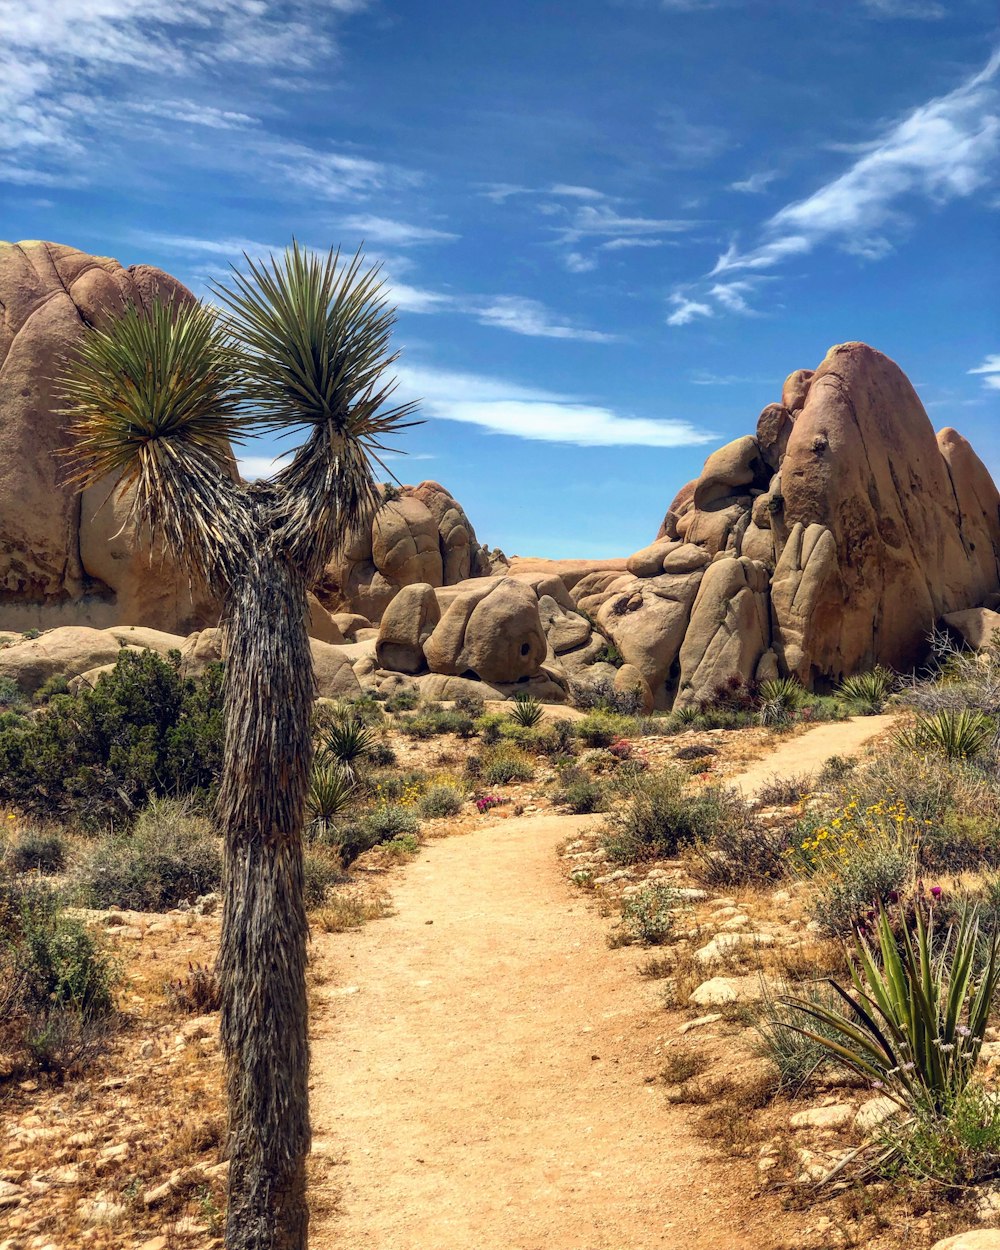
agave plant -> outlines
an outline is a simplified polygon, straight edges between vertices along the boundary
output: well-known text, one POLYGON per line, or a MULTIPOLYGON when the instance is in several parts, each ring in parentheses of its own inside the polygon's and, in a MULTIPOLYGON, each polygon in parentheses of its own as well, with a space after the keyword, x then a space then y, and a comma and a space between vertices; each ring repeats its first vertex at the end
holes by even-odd
POLYGON ((896 739, 902 747, 915 752, 937 751, 952 759, 973 758, 984 751, 997 732, 996 723, 982 711, 967 708, 959 709, 944 708, 930 716, 920 717, 912 728, 900 731, 896 739))
POLYGON ((986 934, 985 952, 981 946, 978 918, 967 912, 942 940, 935 939, 933 908, 926 917, 921 907, 915 910, 915 931, 911 933, 902 910, 899 936, 884 906, 877 916, 874 943, 858 933, 849 963, 853 994, 832 980, 828 983, 847 1007, 847 1015, 812 1000, 783 996, 782 1003, 816 1022, 819 1027, 799 1028, 804 1035, 908 1110, 943 1114, 968 1085, 978 1061, 993 999, 1000 984, 1000 933, 986 934))
POLYGON ((871 670, 848 677, 840 685, 838 693, 843 700, 854 707, 864 715, 875 715, 883 710, 889 698, 897 688, 898 679, 892 671, 880 664, 871 670))
POLYGON ((335 761, 352 780, 358 764, 372 752, 378 739, 377 733, 354 713, 350 712, 335 721, 328 731, 323 746, 324 755, 335 761))
POLYGON ((352 775, 342 766, 336 762, 317 759, 314 763, 306 798, 306 809, 309 819, 307 828, 312 835, 326 835, 338 818, 351 806, 357 787, 352 775))
POLYGON ((316 257, 293 245, 281 258, 255 263, 213 292, 222 311, 187 303, 128 310, 105 326, 88 331, 61 379, 74 438, 72 479, 81 489, 102 482, 129 502, 137 522, 220 599, 226 644, 226 741, 216 817, 227 842, 223 918, 218 968, 222 996, 221 1027, 229 1107, 229 1192, 225 1234, 227 1250, 306 1250, 308 1221, 304 1162, 309 1145, 306 950, 302 835, 313 750, 310 723, 315 684, 307 628, 307 589, 317 581, 334 549, 369 519, 377 501, 373 468, 387 436, 405 424, 413 406, 390 404, 395 382, 386 376, 394 311, 386 302, 377 269, 365 269, 360 254, 342 263, 338 252, 316 257), (305 431, 294 457, 271 478, 246 485, 232 479, 230 443, 263 428, 305 431))
POLYGON ((542 706, 539 700, 525 693, 515 694, 514 705, 510 713, 510 717, 516 724, 529 729, 535 727, 541 719, 543 714, 542 706))

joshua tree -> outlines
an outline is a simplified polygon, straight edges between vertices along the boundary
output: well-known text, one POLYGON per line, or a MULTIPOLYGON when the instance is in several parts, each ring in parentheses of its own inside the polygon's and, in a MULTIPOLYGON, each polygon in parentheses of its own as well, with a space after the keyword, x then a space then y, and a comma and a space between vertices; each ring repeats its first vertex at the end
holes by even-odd
POLYGON ((302 832, 312 753, 310 719, 314 688, 306 596, 338 543, 367 518, 376 501, 371 465, 389 433, 405 425, 413 405, 388 406, 396 381, 386 379, 395 312, 385 301, 377 269, 363 270, 360 254, 342 265, 338 253, 316 259, 294 244, 281 259, 255 265, 216 292, 223 314, 201 305, 156 306, 147 315, 131 308, 105 328, 89 331, 63 377, 74 440, 72 478, 80 487, 114 480, 150 539, 169 549, 194 580, 206 582, 221 602, 226 658, 226 741, 217 815, 226 848, 219 976, 222 988, 221 1038, 227 1068, 230 1168, 226 1245, 231 1250, 303 1250, 307 1243, 305 1160, 309 1147, 307 1014, 305 980, 307 924, 303 900, 302 832), (262 427, 309 431, 291 461, 271 478, 244 485, 232 479, 229 444, 262 427))

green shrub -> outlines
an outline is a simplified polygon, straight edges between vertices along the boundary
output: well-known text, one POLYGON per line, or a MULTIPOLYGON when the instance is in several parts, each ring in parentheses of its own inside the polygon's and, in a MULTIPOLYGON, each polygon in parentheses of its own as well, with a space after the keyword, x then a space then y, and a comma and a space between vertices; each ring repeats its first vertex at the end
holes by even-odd
POLYGON ((875 840, 858 847, 846 858, 839 873, 825 874, 815 880, 815 894, 808 906, 809 913, 827 936, 842 938, 850 936, 872 911, 906 889, 913 879, 915 865, 912 851, 905 846, 882 840, 875 840))
POLYGON ((578 738, 590 747, 605 747, 625 735, 630 727, 626 719, 608 712, 597 710, 591 712, 575 723, 575 731, 578 738))
POLYGON ((342 862, 339 854, 335 860, 318 848, 310 847, 305 850, 303 860, 304 901, 307 908, 311 909, 321 906, 326 900, 329 890, 333 885, 341 883, 345 878, 342 862))
MULTIPOLYGON (((802 1010, 788 1005, 788 987, 776 995, 765 978, 761 983, 761 997, 759 1002, 748 1004, 745 1011, 746 1019, 758 1036, 756 1051, 773 1062, 778 1072, 780 1088, 796 1092, 808 1083, 811 1078, 825 1069, 839 1066, 834 1052, 827 1045, 839 1037, 836 1029, 815 1016, 811 1018, 808 1032, 802 1030, 802 1010)), ((819 982, 807 982, 798 988, 800 1001, 832 1013, 845 1020, 838 995, 826 984, 819 982)))
MULTIPOLYGON (((573 704, 582 710, 595 710, 617 715, 632 716, 642 711, 643 703, 641 694, 633 688, 618 690, 610 678, 600 677, 584 681, 574 681, 570 683, 570 694, 573 704)), ((622 662, 619 656, 618 668, 622 662)), ((610 659, 606 662, 615 662, 610 659)))
POLYGON ((310 837, 325 837, 338 818, 350 809, 357 795, 358 788, 353 776, 338 759, 333 761, 320 757, 313 765, 306 797, 307 832, 310 837))
POLYGON ((347 711, 333 721, 325 735, 320 756, 322 761, 329 761, 339 766, 348 777, 353 778, 357 768, 369 755, 378 738, 375 730, 352 711, 347 711))
POLYGON ((221 846, 209 820, 196 812, 188 800, 156 799, 142 812, 131 831, 105 835, 85 860, 79 873, 79 883, 87 905, 98 908, 118 908, 154 912, 162 912, 219 889, 221 878, 221 846))
POLYGON ((697 837, 687 856, 687 866, 693 877, 704 885, 726 887, 777 882, 788 872, 788 850, 792 832, 778 825, 764 826, 737 796, 725 803, 725 816, 716 822, 711 837, 697 837))
POLYGON ((25 701, 23 693, 15 680, 7 676, 0 676, 0 708, 12 708, 20 705, 25 701))
POLYGON ((212 666, 200 680, 180 678, 178 652, 167 661, 150 652, 122 651, 113 672, 102 675, 93 689, 83 689, 77 696, 53 696, 45 714, 21 725, 0 730, 0 798, 40 816, 73 819, 90 826, 131 821, 151 797, 188 792, 208 797, 220 772, 223 735, 221 666, 212 666))
POLYGON ((374 767, 391 767, 397 763, 397 753, 389 743, 383 740, 378 740, 371 746, 368 756, 369 763, 374 767))
POLYGON ((399 728, 408 736, 424 739, 437 735, 453 733, 463 738, 472 737, 475 732, 475 725, 471 717, 459 711, 445 709, 438 707, 430 707, 414 715, 402 719, 399 728))
POLYGON ((540 701, 527 694, 516 694, 514 700, 514 705, 510 712, 511 719, 518 725, 531 730, 540 723, 543 715, 543 709, 540 701))
POLYGON ((421 797, 419 803, 420 814, 426 818, 454 816, 461 810, 465 800, 465 796, 456 786, 449 783, 438 783, 430 786, 421 797))
POLYGON ((568 769, 563 773, 560 786, 553 798, 557 805, 568 808, 573 814, 587 814, 603 810, 606 804, 605 787, 578 769, 568 769))
POLYGON ((954 1189, 971 1189, 996 1177, 1000 1155, 1000 1111, 995 1092, 986 1090, 979 1083, 971 1083, 952 1100, 946 1111, 939 1113, 921 1106, 913 1109, 905 1121, 890 1120, 881 1126, 877 1135, 878 1171, 890 1177, 902 1173, 954 1189))
POLYGON ((501 785, 530 780, 534 774, 534 764, 528 755, 520 748, 510 742, 501 742, 487 748, 483 753, 481 777, 488 785, 501 785))
POLYGON ((389 841, 401 835, 418 833, 420 825, 417 815, 410 809, 397 804, 386 803, 378 806, 365 816, 363 823, 374 839, 373 845, 389 841))
POLYGON ((22 832, 17 841, 10 849, 9 856, 13 871, 21 873, 35 871, 45 874, 54 874, 62 871, 66 861, 66 850, 64 838, 56 832, 48 832, 32 831, 22 832))
POLYGON ((385 710, 394 713, 412 711, 417 707, 420 701, 418 693, 412 690, 403 689, 388 698, 385 702, 385 710))
POLYGON ((503 729, 509 724, 509 719, 501 712, 488 712, 478 717, 474 723, 475 730, 485 745, 493 745, 501 740, 503 729))
POLYGON ((485 712, 485 700, 481 694, 462 693, 454 701, 455 710, 474 719, 481 717, 485 712))
POLYGON ((701 839, 713 844, 723 830, 745 820, 746 805, 733 791, 717 787, 708 787, 689 793, 686 787, 686 773, 675 767, 667 767, 661 771, 627 778, 622 787, 622 801, 612 812, 605 827, 603 845, 611 862, 622 864, 674 856, 680 848, 701 839))
POLYGON ((46 680, 34 694, 33 701, 37 704, 47 704, 55 695, 64 695, 69 693, 69 681, 64 675, 54 675, 46 680))
POLYGON ((667 885, 648 884, 622 900, 622 928, 634 940, 649 945, 659 945, 665 943, 672 934, 676 924, 678 911, 683 907, 683 900, 675 888, 667 885))

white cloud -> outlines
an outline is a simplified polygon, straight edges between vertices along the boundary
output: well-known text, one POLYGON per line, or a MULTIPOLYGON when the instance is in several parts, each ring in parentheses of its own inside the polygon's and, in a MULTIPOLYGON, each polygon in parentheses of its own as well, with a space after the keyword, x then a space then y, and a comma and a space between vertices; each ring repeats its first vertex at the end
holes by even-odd
POLYGON ((421 411, 425 416, 479 426, 489 432, 532 440, 588 446, 631 446, 674 447, 703 444, 717 437, 684 421, 660 420, 623 416, 610 409, 568 396, 487 376, 406 365, 398 369, 400 397, 422 396, 421 411))
POLYGON ((340 223, 342 228, 356 233, 367 241, 394 246, 407 246, 420 244, 454 240, 458 238, 456 234, 427 227, 414 225, 378 216, 356 214, 343 219, 340 223))
POLYGON ((497 326, 525 336, 561 339, 571 339, 589 342, 612 342, 617 336, 553 321, 550 313, 540 301, 517 296, 498 296, 475 308, 477 319, 484 325, 497 326))
POLYGON ((973 375, 981 375, 983 379, 983 384, 987 389, 1000 391, 1000 354, 994 354, 986 357, 982 365, 967 371, 973 375))
POLYGON ((559 183, 551 186, 548 193, 556 196, 589 201, 599 201, 607 198, 602 192, 586 186, 563 184, 559 183))
POLYGON ((572 273, 583 273, 592 271, 597 268, 597 261, 591 257, 586 256, 579 252, 573 251, 565 254, 563 262, 567 270, 572 273))
POLYGON ((611 251, 639 248, 656 248, 664 245, 666 241, 656 238, 636 238, 621 237, 611 239, 599 245, 600 250, 611 251))
POLYGON ((262 455, 255 455, 237 456, 237 463, 240 474, 245 481, 252 481, 262 478, 269 478, 286 466, 285 462, 292 453, 290 451, 274 457, 262 455))
POLYGON ((996 50, 985 67, 953 91, 917 108, 871 143, 850 168, 805 199, 786 205, 765 224, 763 241, 746 254, 732 247, 719 261, 712 273, 771 267, 788 256, 807 252, 830 240, 870 258, 884 255, 891 245, 879 231, 888 226, 898 230, 900 201, 916 195, 936 204, 971 195, 989 182, 1000 143, 1000 112, 995 79, 1000 66, 1000 49, 996 50))
POLYGON ((675 306, 675 310, 666 318, 666 324, 673 327, 678 327, 686 325, 700 317, 708 318, 714 315, 714 310, 710 305, 690 299, 679 293, 673 293, 670 298, 670 302, 675 306))
POLYGON ((757 172, 742 180, 735 181, 729 185, 729 189, 734 191, 751 194, 758 194, 764 192, 771 182, 780 177, 780 173, 775 170, 766 170, 757 172))
POLYGON ((273 254, 280 255, 284 250, 284 245, 275 245, 238 237, 225 237, 218 239, 209 239, 192 236, 149 232, 137 232, 135 237, 142 241, 162 248, 169 252, 184 255, 203 255, 222 256, 236 261, 245 253, 255 259, 273 254))
POLYGON ((883 18, 912 18, 920 20, 939 20, 947 16, 947 10, 944 4, 931 0, 862 0, 865 6, 872 16, 883 18))
POLYGON ((215 130, 238 130, 260 125, 259 119, 245 113, 233 110, 227 110, 189 99, 169 100, 152 102, 134 102, 129 106, 131 111, 186 124, 196 125, 215 130))
POLYGON ((754 311, 748 303, 746 297, 753 289, 753 283, 746 280, 739 280, 726 283, 716 283, 709 290, 708 294, 715 299, 728 311, 741 314, 753 315, 754 311))
POLYGON ((570 225, 561 230, 561 242, 572 244, 588 237, 627 237, 648 236, 666 233, 682 233, 693 228, 698 223, 688 220, 669 218, 654 218, 621 215, 614 209, 604 206, 599 207, 587 204, 580 207, 571 219, 570 225))

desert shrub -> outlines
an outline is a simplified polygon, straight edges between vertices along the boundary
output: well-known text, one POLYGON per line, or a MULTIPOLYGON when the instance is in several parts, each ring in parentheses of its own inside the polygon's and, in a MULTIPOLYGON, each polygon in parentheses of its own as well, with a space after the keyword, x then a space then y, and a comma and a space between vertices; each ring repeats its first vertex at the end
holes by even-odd
POLYGON ((890 1177, 903 1174, 958 1190, 972 1188, 995 1178, 1000 1164, 1000 1109, 994 1092, 985 1090, 978 1082, 969 1085, 953 1099, 945 1112, 937 1113, 924 1107, 915 1108, 904 1121, 892 1119, 880 1126, 877 1136, 878 1153, 875 1166, 882 1175, 890 1177))
POLYGON ((421 815, 427 818, 454 816, 461 810, 465 800, 465 796, 456 785, 446 782, 439 782, 429 786, 418 802, 421 815))
POLYGON ((189 962, 187 974, 166 983, 165 994, 168 1003, 174 1010, 195 1015, 202 1015, 219 1010, 220 1004, 220 986, 214 970, 197 962, 189 962))
POLYGON ((64 838, 58 832, 29 830, 21 833, 17 840, 10 849, 9 858, 12 869, 20 873, 35 871, 45 874, 59 873, 65 867, 66 857, 66 847, 64 838))
POLYGON ((575 729, 578 738, 590 747, 606 747, 622 736, 623 718, 607 712, 593 711, 576 722, 575 729))
POLYGON ((477 781, 482 777, 483 763, 481 756, 477 754, 472 754, 467 757, 463 766, 463 772, 465 777, 471 781, 477 781))
POLYGON ((408 736, 423 739, 442 734, 453 733, 463 738, 473 737, 476 731, 475 723, 471 717, 461 711, 444 709, 436 706, 430 706, 414 715, 401 719, 399 727, 408 736))
POLYGON ((569 768, 564 770, 560 779, 560 784, 554 795, 554 802, 575 814, 587 814, 603 810, 606 803, 606 787, 589 776, 581 769, 569 768))
POLYGON ((92 931, 79 919, 66 914, 57 895, 40 883, 3 874, 0 878, 0 1045, 15 1062, 58 1074, 82 1066, 105 1046, 112 1024, 114 1010, 113 995, 119 971, 92 931))
POLYGON ((337 765, 349 779, 353 779, 358 768, 368 757, 378 738, 377 732, 353 711, 349 710, 336 717, 326 730, 319 755, 321 762, 337 765))
POLYGON ((708 694, 699 700, 698 709, 702 714, 721 711, 736 712, 754 712, 759 704, 759 693, 756 684, 737 673, 732 674, 714 685, 708 694))
POLYGON ((485 700, 481 694, 463 693, 454 700, 454 706, 455 710, 475 720, 485 714, 485 700))
POLYGON ((857 766, 857 759, 835 755, 827 760, 819 772, 816 779, 817 786, 821 787, 839 782, 851 774, 857 766))
POLYGON ((634 940, 649 945, 659 945, 665 943, 671 936, 675 927, 678 913, 683 907, 683 900, 674 887, 657 884, 647 884, 623 900, 622 907, 622 929, 634 940))
POLYGON ((337 853, 333 856, 319 847, 306 847, 303 858, 303 896, 306 907, 311 909, 322 906, 326 900, 331 887, 345 880, 344 862, 340 854, 340 848, 331 844, 331 848, 337 853))
POLYGON ((802 707, 806 699, 806 693, 801 685, 795 678, 788 676, 762 682, 756 692, 758 708, 757 715, 759 722, 764 726, 777 729, 790 725, 795 718, 796 711, 802 707))
POLYGON ((852 711, 864 715, 874 715, 883 711, 888 700, 897 687, 897 677, 892 671, 878 664, 873 670, 850 676, 841 683, 837 692, 840 698, 849 706, 852 711))
POLYGON ((510 711, 510 717, 517 725, 531 730, 540 723, 543 715, 543 709, 540 701, 530 695, 518 694, 514 698, 514 705, 510 711))
POLYGON ((188 800, 155 799, 143 810, 131 831, 105 834, 84 860, 77 879, 86 904, 98 908, 122 908, 140 911, 163 912, 219 888, 221 879, 221 845, 209 819, 197 812, 188 800))
POLYGON ((69 693, 69 681, 64 675, 53 675, 40 686, 33 696, 33 702, 42 705, 47 704, 55 695, 64 695, 69 693))
POLYGON ((372 744, 368 754, 368 761, 373 767, 380 768, 390 767, 396 764, 398 759, 396 751, 385 739, 379 739, 372 744))
POLYGON ((509 718, 500 712, 491 712, 480 715, 474 722, 475 731, 486 745, 492 745, 500 741, 504 730, 509 724, 509 718))
POLYGON ((187 792, 205 797, 211 793, 220 769, 223 735, 221 666, 212 666, 200 680, 181 678, 178 652, 167 661, 150 652, 122 652, 113 671, 100 677, 95 687, 73 696, 54 696, 45 714, 16 727, 0 730, 0 796, 37 815, 76 819, 85 825, 130 822, 152 797, 187 792))
POLYGON ((571 681, 570 686, 570 696, 574 705, 582 710, 596 710, 618 715, 632 716, 642 712, 643 703, 641 694, 634 689, 618 690, 610 678, 599 677, 585 681, 571 681))
POLYGON ((397 771, 382 774, 369 780, 369 790, 376 803, 395 803, 405 807, 415 807, 431 780, 427 773, 419 768, 403 772, 397 771))
POLYGON ((531 780, 535 770, 533 761, 520 747, 508 742, 500 742, 487 748, 482 754, 482 764, 481 777, 488 785, 502 785, 531 780))
POLYGON ((759 808, 773 806, 789 806, 798 803, 813 790, 814 784, 810 773, 784 778, 774 776, 757 791, 753 805, 759 808))
POLYGON ((946 633, 936 632, 931 639, 933 660, 929 674, 915 676, 903 686, 898 696, 899 701, 924 715, 932 715, 942 710, 974 709, 994 717, 1000 716, 1000 647, 994 645, 979 653, 973 653, 958 647, 946 633))
POLYGON ((420 825, 419 818, 410 808, 396 804, 386 803, 376 807, 364 817, 363 823, 374 839, 373 845, 389 841, 401 835, 418 833, 420 825))
POLYGON ((23 693, 15 680, 7 676, 0 676, 0 708, 7 709, 19 706, 25 701, 23 693))
POLYGON ((411 711, 417 708, 420 701, 418 693, 412 690, 403 689, 388 698, 384 703, 385 710, 394 713, 411 711))
POLYGON ((792 831, 777 825, 765 826, 756 819, 748 806, 738 807, 742 800, 735 799, 728 805, 728 818, 718 822, 710 839, 697 838, 686 857, 688 869, 693 877, 704 885, 725 887, 778 881, 787 874, 789 845, 792 831))
POLYGON ((612 810, 603 834, 603 844, 610 861, 623 864, 674 856, 680 848, 701 839, 713 844, 723 830, 745 819, 746 804, 733 791, 709 786, 689 794, 686 787, 686 773, 675 767, 667 767, 658 772, 625 778, 621 788, 622 802, 612 810))

